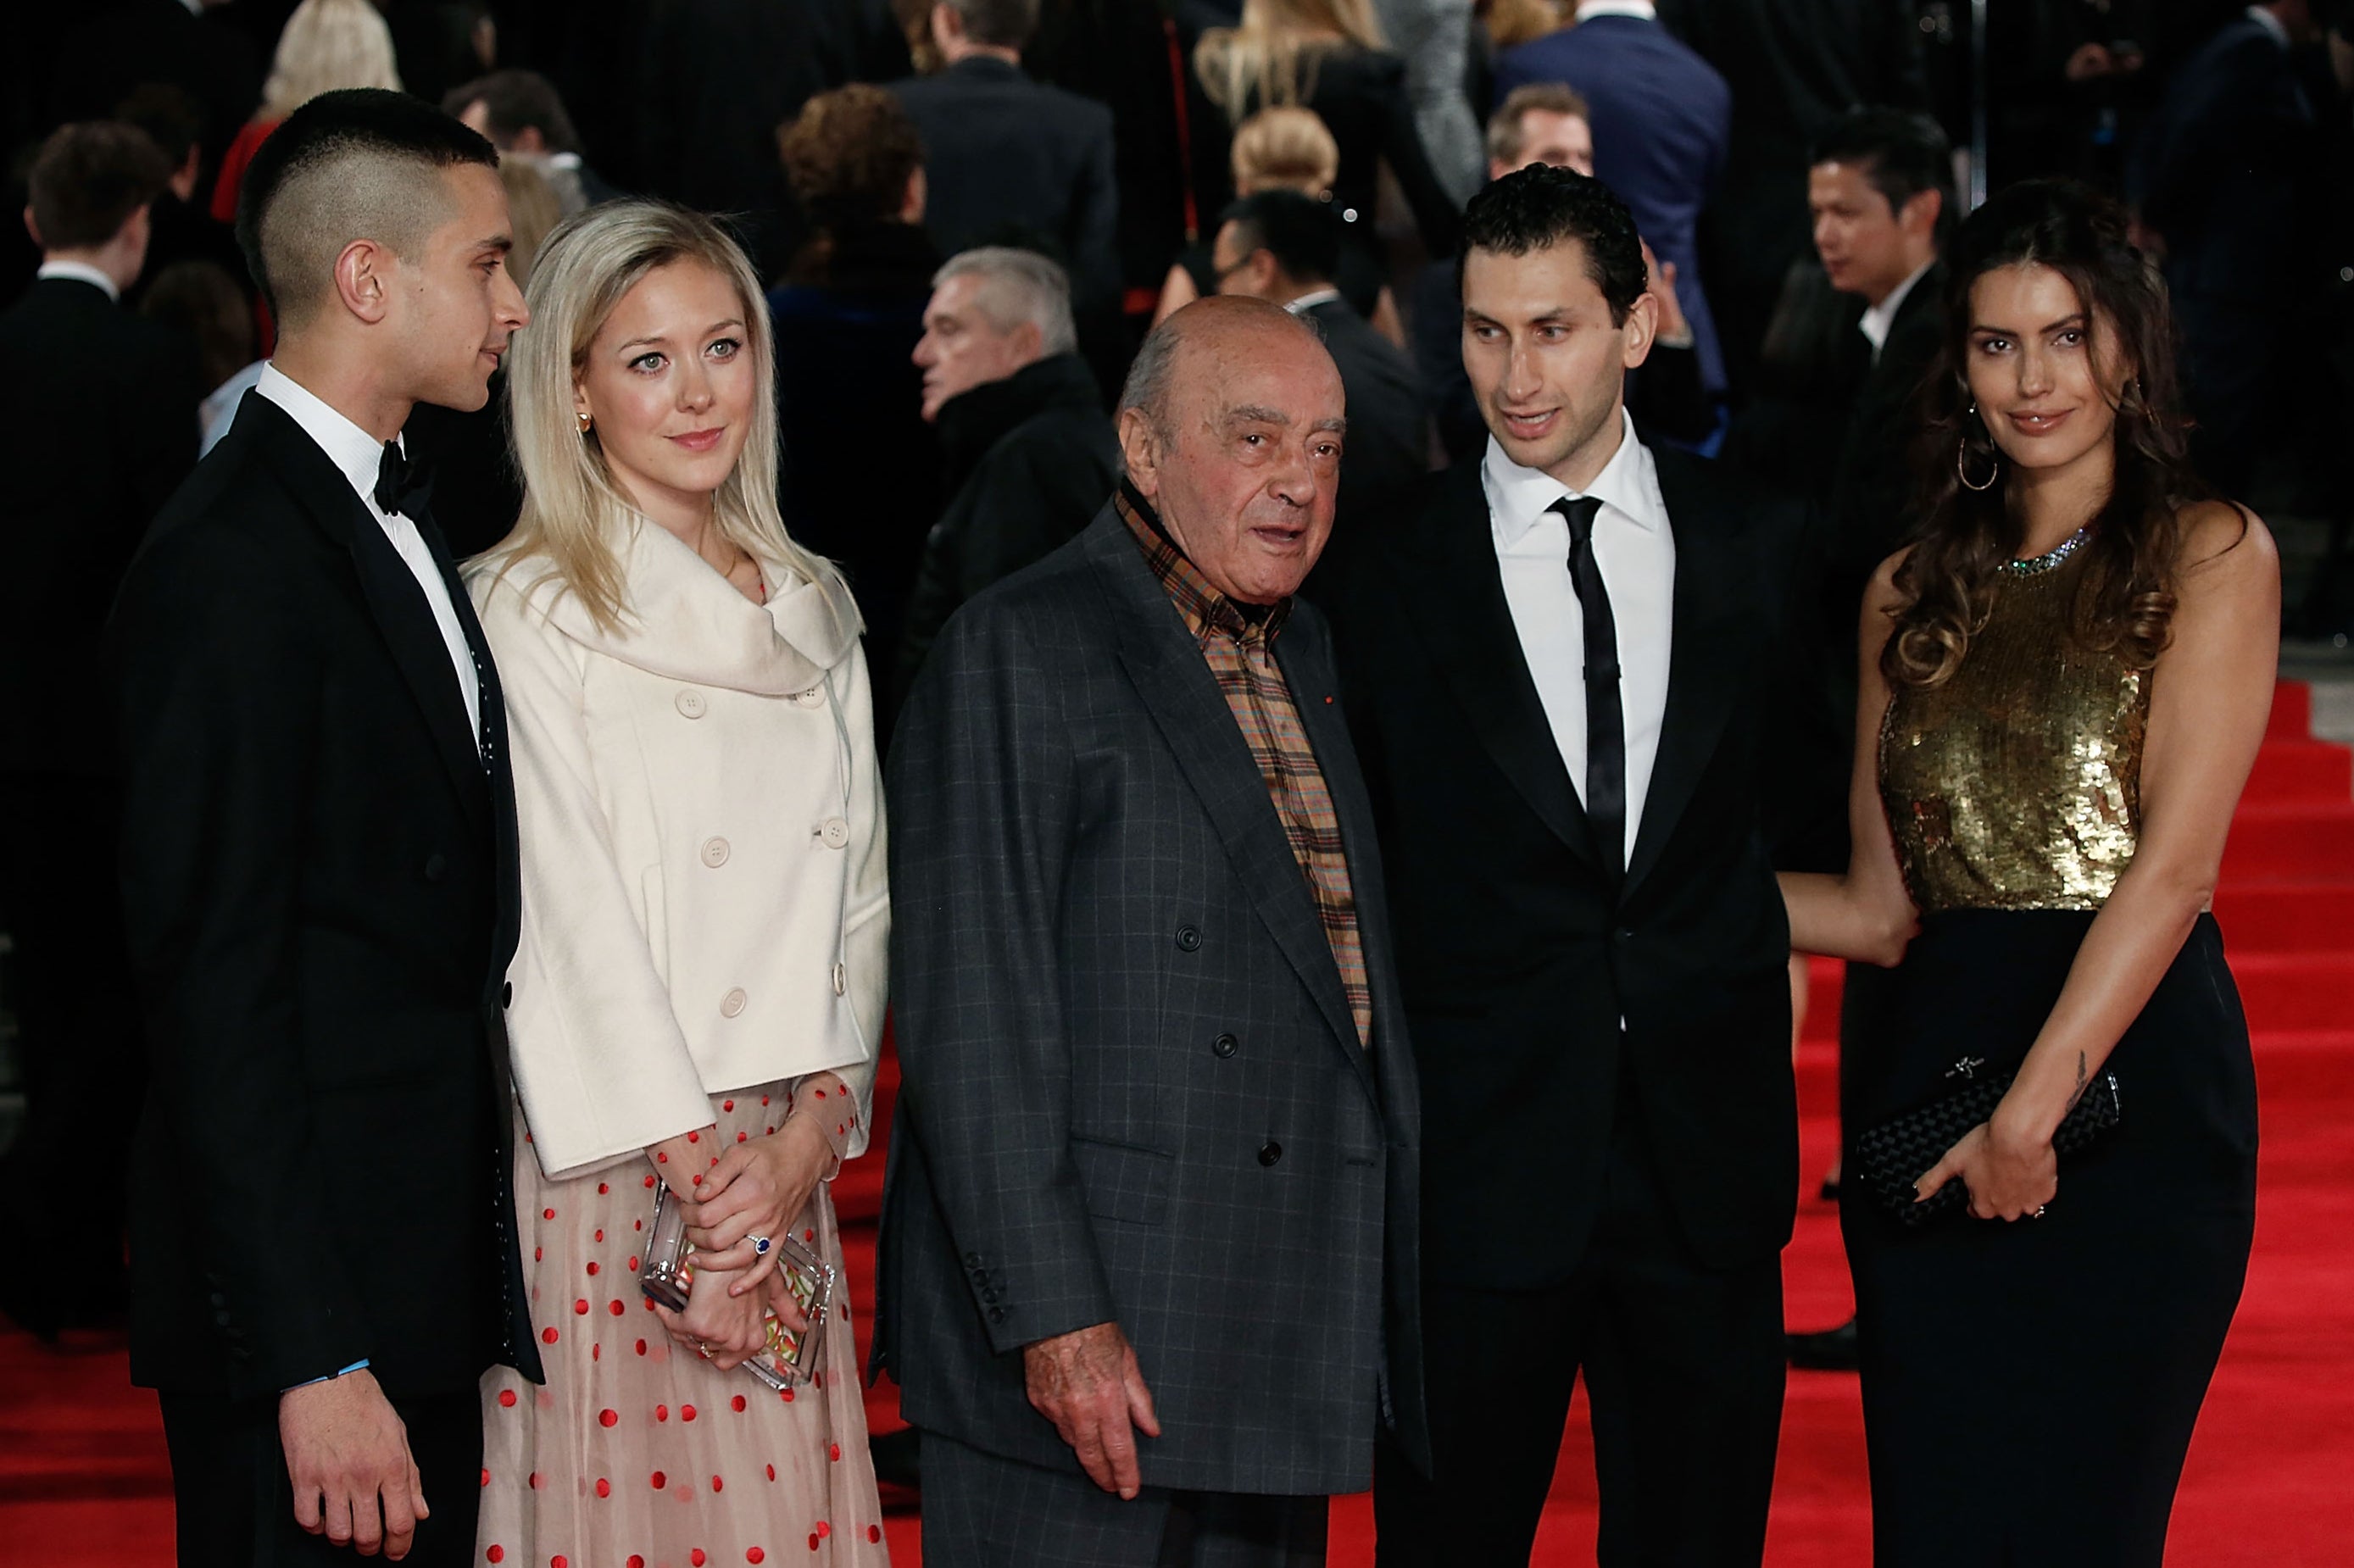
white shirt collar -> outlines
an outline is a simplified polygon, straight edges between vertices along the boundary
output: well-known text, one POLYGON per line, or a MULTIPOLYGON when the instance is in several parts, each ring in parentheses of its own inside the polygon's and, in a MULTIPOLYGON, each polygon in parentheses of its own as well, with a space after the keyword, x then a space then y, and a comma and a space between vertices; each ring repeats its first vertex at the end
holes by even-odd
POLYGON ((1868 308, 1860 320, 1859 328, 1870 342, 1875 359, 1884 345, 1895 318, 1905 299, 1934 264, 1934 258, 1902 281, 1877 305, 1868 308))
MULTIPOLYGON (((1497 543, 1507 548, 1519 542, 1557 501, 1578 494, 1544 471, 1512 462, 1491 434, 1482 463, 1482 479, 1497 543)), ((1652 457, 1638 438, 1631 416, 1622 408, 1622 434, 1619 447, 1584 494, 1593 496, 1644 530, 1657 532, 1666 525, 1652 457)))
POLYGON ((373 493, 382 461, 383 443, 270 363, 264 366, 255 384, 255 390, 284 410, 326 454, 366 503, 373 507, 373 493))
POLYGON ((1314 306, 1338 300, 1341 297, 1337 288, 1327 287, 1310 291, 1287 302, 1283 308, 1296 316, 1304 313, 1314 306))
POLYGON ((1581 0, 1576 8, 1576 20, 1583 21, 1604 16, 1628 16, 1654 21, 1658 20, 1653 0, 1581 0))
POLYGON ((2245 14, 2259 24, 2283 49, 2289 49, 2293 45, 2285 23, 2268 8, 2263 5, 2250 5, 2245 14))
POLYGON ((119 302, 120 291, 113 279, 101 269, 87 263, 69 260, 45 260, 36 272, 38 279, 63 279, 85 282, 101 289, 110 300, 119 302))

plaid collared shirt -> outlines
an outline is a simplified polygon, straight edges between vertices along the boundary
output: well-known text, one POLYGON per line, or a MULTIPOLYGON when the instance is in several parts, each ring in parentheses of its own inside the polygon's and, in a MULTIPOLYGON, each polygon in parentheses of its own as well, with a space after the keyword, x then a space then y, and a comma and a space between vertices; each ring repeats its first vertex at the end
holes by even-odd
POLYGON ((1256 762, 1322 923, 1362 1046, 1370 1044, 1372 1003, 1370 983, 1335 805, 1272 647, 1288 614, 1288 599, 1261 615, 1251 615, 1218 591, 1144 515, 1123 486, 1114 502, 1154 575, 1169 594, 1200 648, 1256 762))

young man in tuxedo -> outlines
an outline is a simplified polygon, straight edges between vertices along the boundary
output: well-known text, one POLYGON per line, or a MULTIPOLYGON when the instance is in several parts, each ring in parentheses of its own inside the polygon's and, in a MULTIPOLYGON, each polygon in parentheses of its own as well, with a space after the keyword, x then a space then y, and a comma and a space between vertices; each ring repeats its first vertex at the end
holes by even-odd
POLYGON ((1532 166, 1496 180, 1467 209, 1461 353, 1491 435, 1483 461, 1439 474, 1358 558, 1333 607, 1345 704, 1373 797, 1424 1111, 1423 1319, 1434 1473, 1385 1451, 1374 1487, 1383 1563, 1524 1563, 1551 1479, 1575 1380, 1588 1380, 1602 1504, 1601 1563, 1755 1564, 1762 1553, 1784 1379, 1778 1253, 1793 1227, 1797 1171, 1785 914, 1768 856, 1760 791, 1797 511, 1757 502, 1697 458, 1640 441, 1620 388, 1649 350, 1658 319, 1633 219, 1606 186, 1567 168, 1532 166))
POLYGON ((429 107, 398 93, 356 90, 314 98, 271 134, 246 175, 239 236, 281 326, 277 354, 228 433, 164 510, 128 577, 108 630, 126 821, 121 866, 133 965, 152 1044, 154 1082, 133 1151, 133 1379, 159 1390, 175 1477, 182 1565, 346 1561, 339 1547, 451 1566, 472 1561, 481 1451, 478 1375, 501 1361, 537 1376, 511 1213, 503 978, 517 933, 516 834, 499 689, 486 648, 399 437, 417 402, 475 408, 525 308, 504 269, 508 216, 490 143, 429 107))

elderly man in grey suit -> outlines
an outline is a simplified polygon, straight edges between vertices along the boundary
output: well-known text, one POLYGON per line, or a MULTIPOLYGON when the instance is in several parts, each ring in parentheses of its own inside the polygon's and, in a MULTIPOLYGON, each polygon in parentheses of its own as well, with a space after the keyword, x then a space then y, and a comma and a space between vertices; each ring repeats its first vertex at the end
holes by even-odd
POLYGON ((890 759, 897 1036, 904 1075, 886 1192, 876 1357, 898 1374, 906 1417, 924 1434, 924 1554, 935 1568, 1321 1564, 1328 1494, 1367 1486, 1376 1430, 1386 1422, 1408 1453, 1425 1452, 1417 1322, 1417 1112, 1366 793, 1341 719, 1325 625, 1292 596, 1331 534, 1344 422, 1341 382, 1312 329, 1263 301, 1204 299, 1147 338, 1120 401, 1125 481, 1112 503, 1070 545, 973 599, 949 622, 908 700, 890 759))

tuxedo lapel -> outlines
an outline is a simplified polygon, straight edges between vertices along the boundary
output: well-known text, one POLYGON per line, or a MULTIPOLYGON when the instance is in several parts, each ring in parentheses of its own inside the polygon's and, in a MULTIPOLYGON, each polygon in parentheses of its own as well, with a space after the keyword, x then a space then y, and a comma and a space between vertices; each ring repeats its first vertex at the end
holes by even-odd
MULTIPOLYGON (((1089 552, 1112 602, 1119 659, 1212 822, 1262 922, 1314 998, 1335 1039, 1362 1070, 1363 1054, 1326 934, 1255 759, 1206 662, 1185 630, 1184 622, 1116 514, 1107 510, 1092 531, 1089 552)), ((1295 690, 1295 703, 1320 702, 1321 690, 1310 698, 1295 690)))
POLYGON ((1723 532, 1734 521, 1704 493, 1704 482, 1675 454, 1655 452, 1658 474, 1676 548, 1669 686, 1659 748, 1642 810, 1625 887, 1628 895, 1658 861, 1711 758, 1731 712, 1742 673, 1762 651, 1755 645, 1755 618, 1742 613, 1744 586, 1737 572, 1738 552, 1723 532))
POLYGON ((1599 867, 1600 859, 1588 820, 1564 766, 1524 655, 1504 593, 1477 463, 1455 469, 1443 482, 1441 499, 1413 548, 1397 557, 1406 573, 1405 601, 1430 605, 1421 638, 1490 756, 1543 821, 1577 854, 1599 867))
POLYGON ((490 805, 478 744, 442 636, 422 589, 378 524, 329 458, 285 412, 260 394, 249 393, 239 407, 239 419, 263 418, 273 466, 323 532, 349 551, 371 617, 418 705, 465 809, 480 822, 486 822, 490 805))

